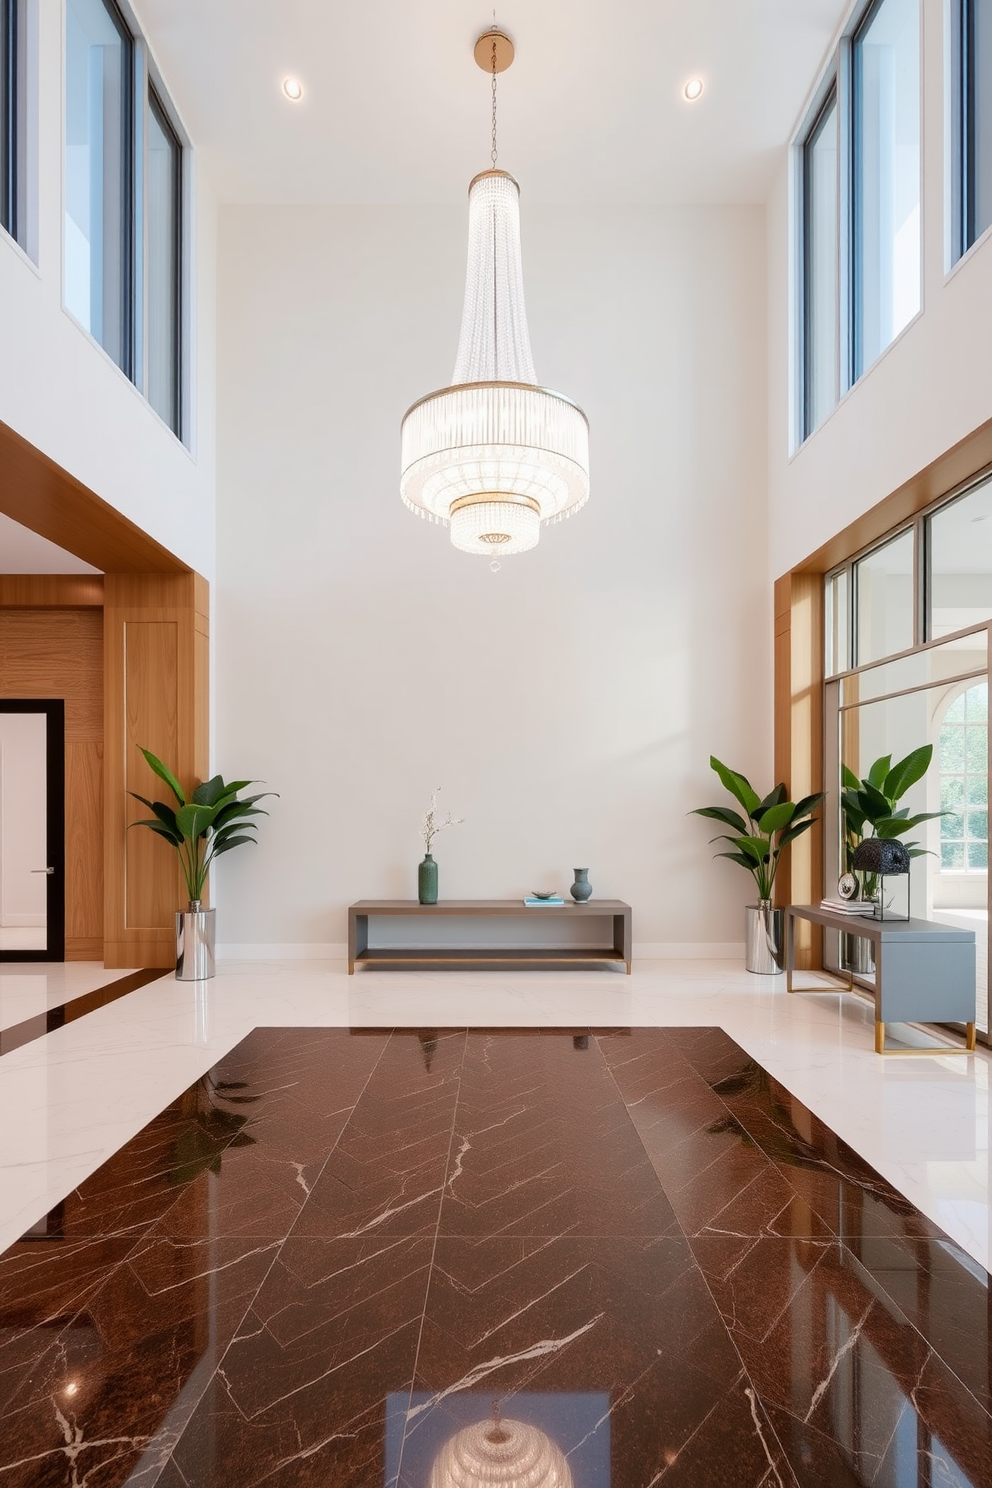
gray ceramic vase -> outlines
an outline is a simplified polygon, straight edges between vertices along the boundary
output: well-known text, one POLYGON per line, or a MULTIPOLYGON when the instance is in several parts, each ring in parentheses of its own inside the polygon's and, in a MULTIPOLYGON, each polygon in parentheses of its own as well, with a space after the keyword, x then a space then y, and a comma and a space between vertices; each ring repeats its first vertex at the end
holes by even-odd
POLYGON ((591 897, 593 890, 588 880, 588 868, 574 868, 575 879, 570 890, 573 900, 580 904, 587 902, 591 897))

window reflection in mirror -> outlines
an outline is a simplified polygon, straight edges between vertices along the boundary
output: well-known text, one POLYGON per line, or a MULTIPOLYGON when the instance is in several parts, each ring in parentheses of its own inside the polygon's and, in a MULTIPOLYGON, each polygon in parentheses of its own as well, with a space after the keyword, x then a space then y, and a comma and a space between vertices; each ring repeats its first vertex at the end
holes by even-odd
POLYGON ((928 636, 933 640, 992 618, 992 480, 987 482, 936 512, 929 520, 930 579, 928 636))
POLYGON ((849 603, 849 571, 845 568, 828 579, 825 590, 825 633, 826 655, 825 661, 826 675, 833 676, 850 668, 849 603))
POLYGON ((857 645, 856 665, 861 665, 911 648, 914 643, 914 532, 910 528, 868 554, 854 565, 857 645))

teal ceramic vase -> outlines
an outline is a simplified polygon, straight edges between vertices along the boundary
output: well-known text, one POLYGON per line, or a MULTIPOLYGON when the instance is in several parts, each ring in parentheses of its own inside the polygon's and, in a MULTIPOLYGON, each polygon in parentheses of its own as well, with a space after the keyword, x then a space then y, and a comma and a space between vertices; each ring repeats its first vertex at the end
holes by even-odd
POLYGON ((588 880, 588 868, 574 868, 575 879, 570 890, 572 897, 576 902, 582 904, 589 900, 593 891, 592 886, 588 880))
POLYGON ((418 867, 418 896, 420 904, 433 905, 437 903, 438 895, 438 866, 431 854, 427 853, 418 867))

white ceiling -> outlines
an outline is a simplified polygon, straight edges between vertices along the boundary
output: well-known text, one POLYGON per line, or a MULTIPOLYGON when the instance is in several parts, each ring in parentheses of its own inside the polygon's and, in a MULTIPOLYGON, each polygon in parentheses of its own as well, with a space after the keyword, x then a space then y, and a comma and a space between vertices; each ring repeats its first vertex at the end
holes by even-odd
POLYGON ((0 512, 0 573, 8 575, 17 574, 92 574, 101 572, 0 512))
MULTIPOLYGON (((169 89, 223 202, 383 203, 462 202, 469 178, 489 163, 489 82, 471 58, 474 38, 493 21, 489 0, 251 0, 133 0, 169 89), (306 90, 302 102, 292 105, 280 91, 286 75, 298 76, 306 90)), ((502 0, 496 16, 517 44, 517 60, 499 82, 500 164, 519 177, 527 200, 554 203, 760 202, 765 199, 777 154, 786 141, 849 0, 502 0), (682 98, 683 83, 694 74, 705 79, 704 97, 691 106, 682 98)))

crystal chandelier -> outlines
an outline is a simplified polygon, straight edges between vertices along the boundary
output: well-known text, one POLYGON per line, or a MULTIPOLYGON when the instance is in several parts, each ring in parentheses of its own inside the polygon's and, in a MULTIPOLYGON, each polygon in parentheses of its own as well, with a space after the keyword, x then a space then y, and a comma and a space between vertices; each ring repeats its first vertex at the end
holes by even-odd
POLYGON ((588 423, 582 411, 568 399, 537 384, 524 305, 519 219, 519 184, 496 166, 496 75, 510 65, 515 51, 508 37, 494 28, 477 39, 475 60, 492 75, 492 166, 470 182, 468 257, 463 315, 452 385, 417 400, 407 412, 401 426, 402 461, 401 497, 419 516, 448 525, 455 548, 492 558, 526 551, 538 543, 541 525, 560 521, 580 508, 588 498, 588 423))
POLYGON ((514 1420, 501 1419, 497 1408, 491 1420, 479 1422, 459 1431, 445 1443, 434 1462, 428 1488, 573 1488, 572 1475, 560 1448, 544 1433, 534 1426, 514 1420))

